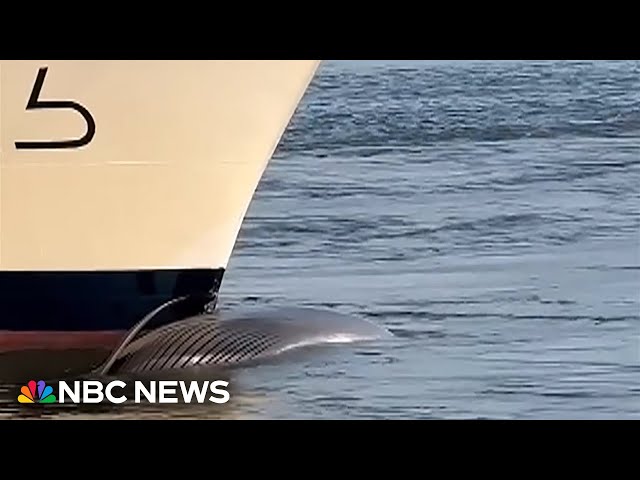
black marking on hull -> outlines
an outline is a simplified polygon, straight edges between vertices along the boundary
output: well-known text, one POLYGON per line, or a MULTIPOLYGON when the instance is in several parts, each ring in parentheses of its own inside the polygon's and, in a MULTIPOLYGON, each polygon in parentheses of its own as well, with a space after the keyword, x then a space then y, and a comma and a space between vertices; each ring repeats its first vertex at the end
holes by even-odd
POLYGON ((200 270, 168 270, 61 272, 34 272, 0 271, 0 330, 23 332, 35 331, 80 332, 127 330, 157 307, 179 297, 188 296, 194 300, 182 302, 172 308, 170 312, 173 320, 202 314, 206 306, 196 299, 217 294, 224 275, 224 269, 200 270))

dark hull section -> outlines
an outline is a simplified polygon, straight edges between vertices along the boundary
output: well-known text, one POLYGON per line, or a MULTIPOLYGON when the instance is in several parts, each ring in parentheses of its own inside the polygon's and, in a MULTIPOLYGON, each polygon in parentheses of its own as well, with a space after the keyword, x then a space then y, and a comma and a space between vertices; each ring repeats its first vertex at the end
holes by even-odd
POLYGON ((176 316, 189 316, 201 313, 207 303, 202 299, 218 292, 224 273, 224 269, 209 270, 171 270, 95 272, 0 272, 0 337, 15 333, 37 332, 62 334, 91 333, 128 330, 148 313, 159 306, 173 299, 188 295, 193 296, 193 301, 181 303, 179 311, 174 311, 176 316))

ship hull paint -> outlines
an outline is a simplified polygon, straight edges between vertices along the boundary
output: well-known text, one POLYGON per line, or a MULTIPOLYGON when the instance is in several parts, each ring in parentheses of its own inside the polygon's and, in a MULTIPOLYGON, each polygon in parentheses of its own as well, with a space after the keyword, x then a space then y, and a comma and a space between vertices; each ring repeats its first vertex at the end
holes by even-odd
POLYGON ((188 295, 199 297, 198 301, 184 304, 181 311, 176 313, 179 317, 200 314, 206 303, 202 300, 218 292, 225 270, 221 269, 113 271, 106 272, 0 272, 0 349, 27 347, 36 344, 59 346, 104 344, 119 338, 120 332, 128 329, 152 310, 173 299, 188 295))
POLYGON ((11 352, 30 351, 100 351, 107 352, 115 348, 126 334, 125 330, 107 331, 78 331, 74 332, 64 331, 53 331, 47 330, 43 331, 18 332, 14 331, 0 331, 0 354, 11 352))
POLYGON ((0 271, 91 271, 225 268, 258 183, 313 76, 318 62, 310 60, 130 61, 0 60, 0 271))

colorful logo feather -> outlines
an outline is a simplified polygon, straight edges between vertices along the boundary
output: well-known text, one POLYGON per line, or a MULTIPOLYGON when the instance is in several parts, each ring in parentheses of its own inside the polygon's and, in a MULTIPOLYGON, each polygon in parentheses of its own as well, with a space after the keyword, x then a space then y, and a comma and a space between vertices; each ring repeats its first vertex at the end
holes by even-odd
POLYGON ((41 380, 37 382, 31 379, 24 387, 23 385, 20 391, 21 393, 18 397, 18 403, 56 403, 57 401, 56 397, 53 393, 53 388, 41 380))

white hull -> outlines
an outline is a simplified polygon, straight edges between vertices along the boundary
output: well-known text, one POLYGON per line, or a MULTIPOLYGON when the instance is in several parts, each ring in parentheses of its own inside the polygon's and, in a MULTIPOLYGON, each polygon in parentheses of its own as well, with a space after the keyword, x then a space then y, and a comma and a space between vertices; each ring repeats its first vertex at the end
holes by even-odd
POLYGON ((319 62, 314 61, 0 61, 0 271, 73 271, 207 268, 225 268, 246 212, 264 170, 307 87, 319 62), (87 133, 87 123, 80 113, 70 108, 25 109, 40 68, 48 67, 38 100, 70 100, 86 108, 95 123, 95 133, 88 144, 75 148, 17 149, 15 142, 79 139, 87 133))

